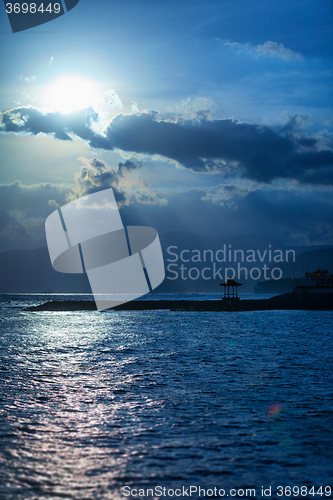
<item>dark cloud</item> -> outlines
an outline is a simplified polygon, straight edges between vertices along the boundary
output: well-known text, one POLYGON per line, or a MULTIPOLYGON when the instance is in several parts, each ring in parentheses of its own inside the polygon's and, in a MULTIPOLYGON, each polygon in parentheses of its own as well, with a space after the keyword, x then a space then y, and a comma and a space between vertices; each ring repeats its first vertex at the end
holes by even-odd
POLYGON ((80 158, 83 164, 80 170, 76 175, 74 184, 58 184, 44 183, 29 185, 23 184, 19 181, 9 184, 0 184, 0 251, 15 248, 33 248, 46 245, 44 224, 45 220, 53 211, 74 199, 112 187, 119 207, 130 204, 143 205, 166 205, 167 200, 156 192, 150 189, 149 185, 140 176, 139 172, 141 163, 130 159, 119 163, 117 168, 110 167, 102 160, 95 158, 90 159, 80 158))
POLYGON ((24 211, 27 217, 38 217, 45 218, 53 209, 50 205, 49 200, 54 200, 61 205, 66 203, 66 198, 71 186, 63 184, 59 184, 43 183, 31 185, 23 185, 19 180, 11 184, 4 184, 0 185, 0 209, 8 211, 12 214, 18 213, 24 211))
MULTIPOLYGON (((146 225, 156 228, 161 234, 170 231, 184 231, 200 234, 227 236, 241 234, 254 234, 274 238, 288 244, 333 244, 332 235, 332 196, 328 188, 316 191, 304 189, 290 189, 256 188, 246 189, 245 181, 239 185, 223 185, 210 188, 168 193, 168 203, 163 203, 163 198, 149 189, 135 190, 130 203, 121 203, 120 214, 125 225, 146 225)), ((75 189, 81 189, 83 193, 92 192, 93 184, 91 180, 85 185, 83 170, 75 186, 65 185, 41 184, 27 186, 18 182, 6 185, 0 185, 0 250, 7 250, 17 248, 33 248, 46 245, 44 223, 49 214, 79 194, 75 189)), ((119 190, 115 194, 119 203, 119 192, 128 200, 131 193, 120 183, 119 190)), ((103 172, 106 167, 105 162, 92 158, 91 164, 98 167, 103 172)), ((139 171, 138 165, 131 161, 127 166, 135 172, 139 171)), ((98 182, 106 181, 102 174, 98 182)), ((116 182, 118 178, 113 178, 112 182, 116 182)), ((107 182, 111 182, 111 176, 107 182)))
POLYGON ((110 149, 109 140, 100 135, 96 135, 90 127, 92 122, 97 120, 97 114, 91 109, 78 111, 66 114, 62 114, 58 112, 50 113, 44 113, 39 109, 32 107, 20 107, 9 111, 1 115, 2 121, 1 130, 6 132, 23 133, 29 133, 35 135, 39 133, 52 134, 59 140, 72 140, 71 135, 76 135, 89 143, 91 147, 97 148, 110 149))
MULTIPOLYGON (((122 208, 121 213, 124 223, 130 225, 146 225, 154 227, 161 233, 172 231, 191 232, 196 234, 216 236, 232 236, 240 234, 251 234, 275 239, 287 244, 301 245, 322 244, 333 244, 332 203, 331 192, 324 190, 320 192, 292 190, 262 189, 252 191, 245 195, 238 198, 236 210, 227 203, 222 204, 212 203, 205 201, 206 191, 194 190, 171 195, 167 206, 153 206, 133 204, 122 208)), ((237 189, 229 188, 237 193, 237 189)))
POLYGON ((158 154, 174 160, 186 167, 196 171, 223 170, 224 166, 220 161, 235 162, 241 167, 243 177, 260 182, 270 182, 277 178, 293 178, 302 182, 323 183, 333 183, 333 154, 331 150, 317 151, 317 139, 301 137, 301 142, 306 145, 306 149, 299 143, 298 136, 292 133, 281 133, 271 127, 237 122, 233 120, 221 120, 181 121, 174 123, 159 121, 156 113, 135 115, 118 115, 111 123, 106 133, 110 140, 119 148, 126 151, 134 151, 141 153, 158 154))
POLYGON ((235 174, 241 172, 242 178, 268 183, 279 178, 295 179, 302 183, 321 184, 333 184, 333 153, 329 148, 321 149, 318 137, 308 137, 295 130, 296 119, 290 121, 286 127, 280 129, 272 127, 235 121, 230 119, 222 120, 209 120, 205 118, 193 120, 179 120, 175 122, 160 120, 157 112, 115 116, 103 134, 97 134, 91 127, 99 118, 91 109, 64 115, 57 113, 44 114, 36 108, 28 107, 15 109, 3 114, 1 131, 9 132, 37 134, 41 132, 48 134, 53 133, 57 139, 70 140, 73 134, 86 141, 93 148, 98 148, 107 150, 120 149, 124 151, 154 155, 159 155, 177 162, 186 168, 199 172, 220 171, 230 175, 231 166, 235 174))
POLYGON ((11 217, 7 210, 0 208, 0 232, 4 230, 10 223, 11 219, 11 217))
POLYGON ((5 250, 15 248, 33 248, 45 245, 45 235, 44 224, 45 220, 50 213, 55 210, 58 205, 62 205, 66 202, 70 186, 45 183, 27 186, 18 181, 11 184, 4 184, 0 185, 0 246, 1 250, 5 250))

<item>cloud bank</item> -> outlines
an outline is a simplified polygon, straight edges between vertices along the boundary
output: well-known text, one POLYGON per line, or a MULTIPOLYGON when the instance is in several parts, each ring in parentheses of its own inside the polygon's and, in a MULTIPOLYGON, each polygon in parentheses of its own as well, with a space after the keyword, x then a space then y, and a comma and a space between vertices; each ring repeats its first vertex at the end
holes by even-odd
POLYGON ((219 172, 228 176, 235 176, 258 182, 269 183, 276 179, 294 179, 301 183, 312 184, 333 184, 333 150, 327 146, 323 148, 319 136, 306 136, 298 131, 293 120, 285 127, 275 127, 241 122, 230 119, 210 120, 205 117, 189 120, 179 119, 175 122, 162 119, 157 112, 136 113, 128 115, 120 114, 111 120, 103 133, 97 133, 93 125, 98 119, 97 113, 91 109, 66 114, 54 113, 44 113, 35 107, 19 107, 2 114, 0 131, 4 132, 23 133, 36 135, 40 133, 51 134, 59 140, 71 140, 79 138, 86 142, 91 149, 120 150, 133 153, 155 155, 174 161, 179 165, 196 172, 219 172))
MULTIPOLYGON (((167 193, 168 203, 152 203, 153 193, 149 190, 138 190, 138 196, 130 195, 122 185, 122 174, 114 171, 115 179, 110 183, 111 176, 103 177, 103 170, 107 168, 106 164, 95 158, 84 162, 81 170, 78 174, 74 185, 42 183, 31 185, 25 185, 19 182, 0 185, 0 251, 18 248, 28 249, 46 245, 44 223, 49 214, 78 195, 83 195, 106 186, 118 184, 119 191, 115 193, 124 225, 146 225, 156 228, 161 234, 170 231, 184 231, 200 234, 216 235, 257 234, 276 239, 288 244, 333 244, 332 235, 332 216, 333 204, 330 190, 324 189, 317 192, 295 189, 277 189, 273 187, 261 188, 255 185, 246 187, 245 183, 220 185, 211 188, 186 190, 167 193), (97 170, 97 179, 86 178, 84 174, 89 166, 97 170), (131 203, 122 203, 126 200, 131 196, 131 203)), ((121 167, 126 178, 132 166, 121 167)), ((141 168, 133 165, 134 173, 141 168)))

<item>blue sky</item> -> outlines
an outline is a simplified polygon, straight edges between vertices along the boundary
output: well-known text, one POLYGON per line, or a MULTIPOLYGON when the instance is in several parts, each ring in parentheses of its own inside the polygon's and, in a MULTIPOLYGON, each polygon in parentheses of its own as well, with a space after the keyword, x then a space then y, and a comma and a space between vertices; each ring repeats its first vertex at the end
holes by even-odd
POLYGON ((51 22, 23 32, 12 34, 4 6, 0 6, 1 80, 0 108, 3 114, 1 123, 0 236, 1 249, 32 248, 45 245, 43 223, 49 213, 74 197, 108 187, 114 187, 124 222, 152 225, 160 232, 179 230, 215 235, 250 233, 273 237, 290 244, 332 244, 332 132, 333 122, 332 111, 333 5, 330 0, 274 1, 248 0, 142 1, 81 1, 73 10, 51 22))

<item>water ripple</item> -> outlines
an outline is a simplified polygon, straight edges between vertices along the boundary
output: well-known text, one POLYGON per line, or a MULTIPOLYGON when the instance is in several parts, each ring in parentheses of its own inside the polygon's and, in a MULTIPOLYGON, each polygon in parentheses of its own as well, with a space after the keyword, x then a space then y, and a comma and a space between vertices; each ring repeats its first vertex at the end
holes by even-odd
POLYGON ((195 484, 205 487, 233 487, 287 484, 328 484, 332 470, 331 459, 332 439, 329 431, 333 427, 332 356, 332 312, 278 311, 231 313, 202 313, 155 311, 142 312, 26 313, 16 307, 5 311, 0 339, 1 365, 0 431, 1 471, 0 497, 6 499, 119 499, 123 485, 154 487, 159 484, 170 488, 195 484))

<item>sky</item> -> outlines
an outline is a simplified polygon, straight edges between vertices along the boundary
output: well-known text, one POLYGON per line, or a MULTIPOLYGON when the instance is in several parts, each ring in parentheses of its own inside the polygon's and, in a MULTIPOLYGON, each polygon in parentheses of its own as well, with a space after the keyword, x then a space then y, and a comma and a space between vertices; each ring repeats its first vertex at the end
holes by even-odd
POLYGON ((333 139, 332 89, 333 31, 333 4, 331 0, 162 0, 156 2, 149 0, 81 0, 70 12, 48 23, 17 33, 12 33, 4 5, 0 5, 0 51, 1 65, 0 90, 0 250, 31 249, 46 245, 44 223, 47 216, 58 207, 78 197, 113 187, 124 225, 135 224, 153 226, 158 232, 183 231, 212 236, 251 234, 273 238, 290 245, 333 245, 333 139))

